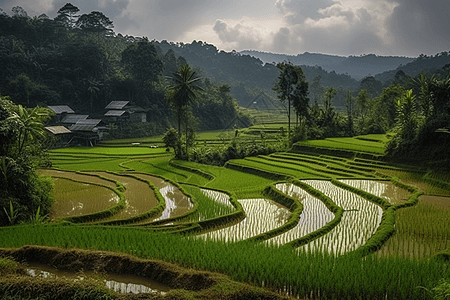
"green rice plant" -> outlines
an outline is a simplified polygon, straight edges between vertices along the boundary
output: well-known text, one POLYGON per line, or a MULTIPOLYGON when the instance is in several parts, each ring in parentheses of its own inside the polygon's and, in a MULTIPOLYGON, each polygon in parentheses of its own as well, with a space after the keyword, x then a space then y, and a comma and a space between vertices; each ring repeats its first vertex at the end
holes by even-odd
POLYGON ((331 199, 337 205, 344 209, 344 213, 340 222, 332 231, 311 242, 303 248, 307 251, 327 251, 332 253, 341 254, 355 250, 362 245, 376 232, 377 228, 381 221, 382 213, 382 209, 378 206, 353 193, 333 185, 330 181, 308 180, 303 180, 303 182, 318 190, 331 199))
POLYGON ((425 202, 421 201, 415 206, 403 208, 396 211, 395 216, 395 224, 396 232, 377 253, 381 256, 393 256, 410 257, 420 259, 429 257, 450 248, 450 217, 449 208, 441 207, 433 205, 434 201, 430 200, 425 202))
POLYGON ((276 189, 281 191, 285 194, 299 201, 302 208, 301 214, 295 226, 279 235, 276 236, 266 241, 268 244, 283 245, 292 242, 308 235, 318 230, 334 219, 334 214, 327 208, 323 202, 309 194, 306 191, 295 185, 290 183, 279 183, 275 185, 276 189))
POLYGON ((369 176, 365 173, 363 174, 359 172, 351 170, 344 169, 341 167, 333 166, 332 164, 328 164, 317 162, 313 160, 309 159, 296 160, 288 157, 288 158, 281 156, 272 155, 268 156, 259 156, 257 157, 265 159, 269 161, 278 162, 284 164, 289 164, 293 167, 302 167, 317 172, 317 174, 322 174, 322 176, 331 177, 339 176, 342 177, 353 177, 356 175, 362 176, 360 175, 369 176))
POLYGON ((252 165, 269 173, 273 173, 284 174, 297 178, 327 178, 327 175, 321 174, 306 167, 302 167, 296 166, 292 164, 279 162, 271 162, 263 158, 264 157, 248 157, 239 162, 252 166, 252 165))
POLYGON ((218 241, 240 241, 258 236, 280 227, 286 223, 287 223, 291 213, 287 208, 273 201, 265 199, 247 199, 245 200, 238 200, 246 214, 246 218, 237 224, 219 229, 196 236, 198 238, 208 239, 218 241))
POLYGON ((243 281, 281 291, 285 291, 300 298, 319 299, 407 299, 415 300, 432 299, 425 289, 430 290, 440 285, 442 278, 450 278, 450 267, 440 261, 431 259, 425 260, 398 258, 400 257, 384 258, 371 255, 365 257, 349 256, 336 257, 332 255, 302 253, 288 247, 273 247, 262 244, 248 242, 234 243, 216 242, 200 239, 182 238, 178 235, 160 233, 138 228, 87 226, 23 225, 21 226, 0 228, 0 235, 12 237, 7 239, 0 239, 0 248, 19 247, 30 244, 94 249, 127 253, 140 257, 171 261, 185 267, 214 271, 226 274, 234 280, 243 281))
POLYGON ((193 198, 195 198, 199 205, 197 211, 186 218, 181 219, 184 222, 196 222, 214 218, 225 215, 230 214, 236 211, 236 208, 231 204, 229 195, 217 191, 202 189, 195 186, 183 185, 183 189, 187 191, 193 198), (225 199, 220 202, 220 198, 225 199))
POLYGON ((265 170, 264 168, 265 166, 249 160, 243 159, 232 160, 227 162, 225 166, 227 168, 259 176, 276 181, 281 180, 288 180, 292 178, 290 175, 283 172, 277 172, 278 170, 265 170))
POLYGON ((323 148, 338 149, 347 150, 355 152, 365 152, 380 155, 384 153, 384 147, 380 146, 380 143, 368 142, 364 143, 356 142, 354 144, 352 140, 327 139, 326 139, 324 140, 310 140, 298 142, 296 145, 302 145, 323 148))

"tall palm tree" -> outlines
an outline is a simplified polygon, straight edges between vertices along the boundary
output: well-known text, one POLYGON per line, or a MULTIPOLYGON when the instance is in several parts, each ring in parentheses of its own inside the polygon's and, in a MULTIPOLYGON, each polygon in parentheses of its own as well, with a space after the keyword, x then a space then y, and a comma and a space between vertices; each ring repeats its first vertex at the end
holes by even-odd
POLYGON ((201 78, 197 76, 196 72, 187 64, 184 65, 180 66, 178 71, 172 74, 172 76, 167 78, 171 81, 171 83, 168 88, 168 92, 167 99, 169 103, 173 108, 177 114, 178 132, 179 139, 181 139, 181 126, 182 118, 185 117, 186 121, 186 152, 187 154, 188 140, 188 122, 186 116, 186 112, 190 105, 192 105, 196 100, 198 96, 198 92, 204 90, 199 86, 201 78))

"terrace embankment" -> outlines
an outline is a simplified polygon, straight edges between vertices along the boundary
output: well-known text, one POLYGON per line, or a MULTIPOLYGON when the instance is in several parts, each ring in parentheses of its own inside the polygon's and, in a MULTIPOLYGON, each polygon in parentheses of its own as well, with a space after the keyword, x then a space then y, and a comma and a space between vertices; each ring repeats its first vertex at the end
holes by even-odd
MULTIPOLYGON (((226 276, 215 273, 185 269, 176 265, 160 261, 141 259, 128 255, 109 252, 73 249, 71 250, 39 246, 26 246, 18 249, 0 249, 0 257, 6 257, 11 258, 21 263, 34 262, 55 266, 59 269, 75 271, 95 271, 100 273, 108 273, 138 275, 162 283, 173 289, 164 295, 147 294, 114 296, 114 298, 127 299, 262 299, 288 299, 288 298, 264 289, 232 281, 226 276)), ((67 285, 67 280, 59 282, 51 279, 50 283, 38 278, 31 278, 23 271, 11 270, 11 276, 5 275, 0 278, 0 296, 6 293, 13 293, 20 296, 22 292, 31 297, 46 295, 45 299, 57 299, 58 295, 63 297, 58 288, 70 289, 67 285)))

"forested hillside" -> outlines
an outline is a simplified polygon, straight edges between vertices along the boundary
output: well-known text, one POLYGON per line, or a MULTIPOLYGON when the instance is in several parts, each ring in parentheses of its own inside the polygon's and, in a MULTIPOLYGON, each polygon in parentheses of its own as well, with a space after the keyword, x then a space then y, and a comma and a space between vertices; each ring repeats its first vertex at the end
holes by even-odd
MULTIPOLYGON (((77 15, 78 8, 69 3, 59 10, 56 18, 52 19, 44 14, 37 17, 29 17, 26 11, 19 7, 15 7, 11 16, 5 13, 0 14, 0 90, 0 94, 11 98, 14 102, 28 107, 54 105, 68 105, 77 113, 89 114, 90 117, 99 118, 105 113, 105 105, 114 100, 127 101, 147 112, 147 122, 128 128, 128 133, 160 134, 175 124, 172 110, 166 100, 167 82, 165 75, 171 75, 182 65, 188 63, 185 59, 173 55, 170 51, 163 52, 146 38, 138 38, 114 33, 112 21, 101 12, 94 11, 88 14, 77 15)), ((210 80, 202 80, 203 89, 194 105, 194 117, 198 119, 199 129, 217 129, 237 117, 237 101, 231 97, 229 88, 213 84, 210 80), (212 123, 204 106, 220 112, 212 123)))
POLYGON ((351 56, 347 57, 306 52, 302 54, 294 55, 279 54, 256 51, 241 51, 241 55, 250 55, 258 58, 265 62, 276 63, 284 61, 289 61, 296 65, 309 66, 319 66, 329 72, 334 71, 339 74, 345 74, 349 75, 353 78, 359 80, 367 76, 378 74, 387 71, 396 69, 398 66, 406 64, 413 61, 415 59, 408 57, 386 56, 378 56, 374 54, 370 54, 358 56, 351 56))
MULTIPOLYGON (((274 97, 276 96, 271 90, 278 75, 279 71, 274 63, 265 63, 260 59, 247 54, 242 54, 235 51, 229 52, 221 51, 211 44, 199 41, 194 41, 190 44, 162 42, 152 41, 165 53, 172 50, 176 55, 184 57, 189 63, 204 70, 205 76, 209 76, 218 82, 223 82, 229 84, 232 88, 232 92, 240 104, 244 106, 248 105, 262 90, 274 97)), ((359 82, 347 75, 342 74, 338 74, 334 71, 329 72, 318 66, 311 66, 301 65, 306 76, 306 80, 311 83, 316 77, 316 81, 320 78, 321 85, 326 86, 332 86, 338 89, 355 89, 359 88, 359 82)))
POLYGON ((375 76, 376 79, 385 83, 392 82, 395 78, 404 74, 411 77, 415 77, 419 74, 423 72, 428 75, 431 76, 435 74, 443 74, 443 67, 448 64, 450 64, 450 57, 449 53, 444 51, 433 56, 428 56, 422 55, 413 61, 405 65, 400 66, 394 70, 384 72, 375 76))

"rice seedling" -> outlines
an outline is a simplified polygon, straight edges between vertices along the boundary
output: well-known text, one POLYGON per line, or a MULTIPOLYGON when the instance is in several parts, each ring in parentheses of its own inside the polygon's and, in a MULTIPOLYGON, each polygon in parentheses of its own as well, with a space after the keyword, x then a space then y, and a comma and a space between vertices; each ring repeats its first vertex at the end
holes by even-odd
POLYGON ((299 187, 289 183, 281 183, 276 185, 277 189, 290 196, 299 199, 303 206, 303 210, 298 223, 297 226, 289 230, 266 241, 269 244, 283 245, 317 230, 323 226, 334 218, 334 214, 325 206, 323 202, 309 194, 299 187))
POLYGON ((289 210, 275 202, 265 199, 247 199, 245 200, 238 200, 242 206, 246 214, 246 218, 237 224, 210 232, 196 236, 196 238, 210 239, 216 241, 241 241, 261 234, 274 229, 286 223, 290 215, 289 210))
POLYGON ((0 235, 12 238, 0 239, 0 247, 19 247, 30 244, 105 250, 127 253, 140 257, 171 261, 185 267, 214 271, 226 274, 234 280, 243 281, 285 292, 300 298, 317 299, 407 299, 415 300, 430 299, 425 289, 430 290, 440 285, 442 278, 450 278, 450 269, 447 264, 437 260, 417 260, 397 258, 381 258, 373 255, 363 258, 347 255, 336 257, 331 255, 299 253, 294 249, 286 247, 272 247, 262 244, 245 242, 237 243, 216 242, 202 239, 182 238, 178 235, 158 233, 136 228, 119 227, 32 225, 0 228, 0 235))
POLYGON ((405 203, 410 195, 410 192, 406 190, 396 186, 390 181, 385 181, 363 180, 338 180, 341 182, 379 197, 386 199, 389 203, 394 204, 405 203))
POLYGON ((423 195, 419 199, 419 203, 412 207, 403 208, 396 211, 395 226, 396 224, 396 232, 377 253, 382 256, 394 256, 409 257, 418 259, 430 257, 442 251, 448 250, 450 246, 450 198, 444 198, 440 197, 423 195))
POLYGON ((304 246, 300 247, 300 251, 305 251, 309 252, 314 251, 327 252, 337 254, 341 254, 355 250, 366 242, 375 232, 381 221, 382 211, 381 207, 370 202, 359 196, 341 188, 336 187, 330 181, 308 180, 301 180, 305 183, 318 190, 333 200, 338 206, 342 207, 345 211, 340 223, 328 233, 304 246))
POLYGON ((195 222, 202 221, 215 218, 226 215, 232 213, 236 211, 235 207, 231 204, 230 200, 230 196, 224 193, 218 191, 196 187, 197 186, 184 185, 183 188, 185 190, 198 202, 198 207, 195 213, 191 214, 187 217, 182 219, 182 222, 195 222))

